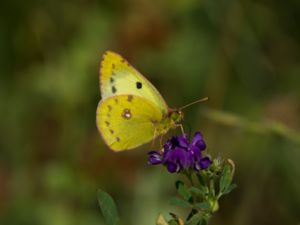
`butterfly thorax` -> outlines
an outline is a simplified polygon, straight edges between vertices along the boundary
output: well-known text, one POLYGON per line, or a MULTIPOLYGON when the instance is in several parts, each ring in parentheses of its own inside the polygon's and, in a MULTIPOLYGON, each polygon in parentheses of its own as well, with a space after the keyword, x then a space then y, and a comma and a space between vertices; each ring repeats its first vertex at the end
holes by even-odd
POLYGON ((183 112, 180 110, 174 109, 176 110, 171 109, 170 108, 167 116, 170 120, 171 124, 177 125, 182 123, 181 122, 183 118, 183 112))
POLYGON ((183 114, 182 111, 178 110, 169 109, 169 111, 166 115, 158 125, 157 130, 158 134, 163 134, 167 133, 167 131, 171 128, 175 128, 179 126, 177 125, 180 125, 183 118, 183 114))

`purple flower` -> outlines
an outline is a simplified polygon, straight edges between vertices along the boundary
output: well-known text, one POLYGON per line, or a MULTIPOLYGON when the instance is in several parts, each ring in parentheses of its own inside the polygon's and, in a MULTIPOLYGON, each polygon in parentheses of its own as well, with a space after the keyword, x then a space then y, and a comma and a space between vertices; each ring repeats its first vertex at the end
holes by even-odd
POLYGON ((206 147, 203 137, 200 132, 196 132, 190 144, 186 135, 177 136, 170 139, 164 144, 163 152, 153 151, 148 153, 149 158, 148 159, 149 164, 156 165, 161 164, 165 165, 170 173, 179 172, 185 169, 189 169, 190 168, 198 171, 201 169, 205 169, 209 167, 212 161, 207 157, 202 157, 202 151, 204 151, 206 147))
POLYGON ((154 165, 159 164, 163 163, 162 162, 162 156, 160 155, 161 154, 155 151, 151 151, 148 153, 149 157, 148 160, 150 164, 154 165))
POLYGON ((198 147, 201 151, 205 150, 206 149, 206 145, 203 138, 202 134, 200 132, 196 132, 194 135, 194 137, 193 137, 191 145, 194 146, 198 147))

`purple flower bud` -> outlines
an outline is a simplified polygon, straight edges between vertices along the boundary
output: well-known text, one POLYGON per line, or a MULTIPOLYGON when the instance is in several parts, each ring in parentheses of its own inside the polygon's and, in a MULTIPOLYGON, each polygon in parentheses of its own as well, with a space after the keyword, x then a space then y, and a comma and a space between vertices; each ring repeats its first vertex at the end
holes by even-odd
POLYGON ((162 157, 160 153, 156 151, 151 151, 149 152, 148 153, 148 163, 154 165, 161 164, 162 162, 162 157))
POLYGON ((205 157, 200 160, 200 165, 201 169, 206 169, 210 166, 212 162, 208 157, 205 157))
POLYGON ((196 132, 194 135, 192 142, 192 144, 190 145, 198 147, 201 151, 205 150, 206 149, 206 145, 203 138, 202 134, 200 132, 196 132))

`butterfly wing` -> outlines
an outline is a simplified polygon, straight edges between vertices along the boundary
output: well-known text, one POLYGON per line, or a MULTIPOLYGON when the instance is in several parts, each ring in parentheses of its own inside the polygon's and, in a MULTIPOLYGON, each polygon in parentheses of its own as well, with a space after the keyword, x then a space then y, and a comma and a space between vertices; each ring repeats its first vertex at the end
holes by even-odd
POLYGON ((135 95, 115 95, 117 96, 112 96, 100 101, 97 110, 96 120, 98 129, 102 135, 103 138, 110 148, 115 151, 119 151, 134 148, 148 142, 157 136, 156 130, 157 126, 163 117, 161 110, 154 104, 150 101, 142 97, 135 95))
POLYGON ((128 94, 129 95, 139 96, 151 102, 155 105, 161 110, 163 114, 167 114, 168 110, 168 107, 160 94, 152 84, 143 76, 136 70, 123 58, 119 55, 110 51, 104 53, 100 71, 100 87, 102 96, 102 100, 112 96, 128 94))

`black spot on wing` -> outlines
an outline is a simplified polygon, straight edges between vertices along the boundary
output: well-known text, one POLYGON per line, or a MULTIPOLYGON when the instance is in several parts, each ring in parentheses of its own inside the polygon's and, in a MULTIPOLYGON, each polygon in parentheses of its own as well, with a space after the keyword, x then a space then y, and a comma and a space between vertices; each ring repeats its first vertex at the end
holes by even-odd
POLYGON ((142 83, 140 82, 136 82, 136 87, 137 89, 141 89, 142 87, 142 83))
POLYGON ((130 66, 128 62, 124 59, 122 59, 119 61, 129 67, 130 66))
POLYGON ((112 93, 116 93, 117 91, 116 87, 114 86, 112 86, 112 93))

